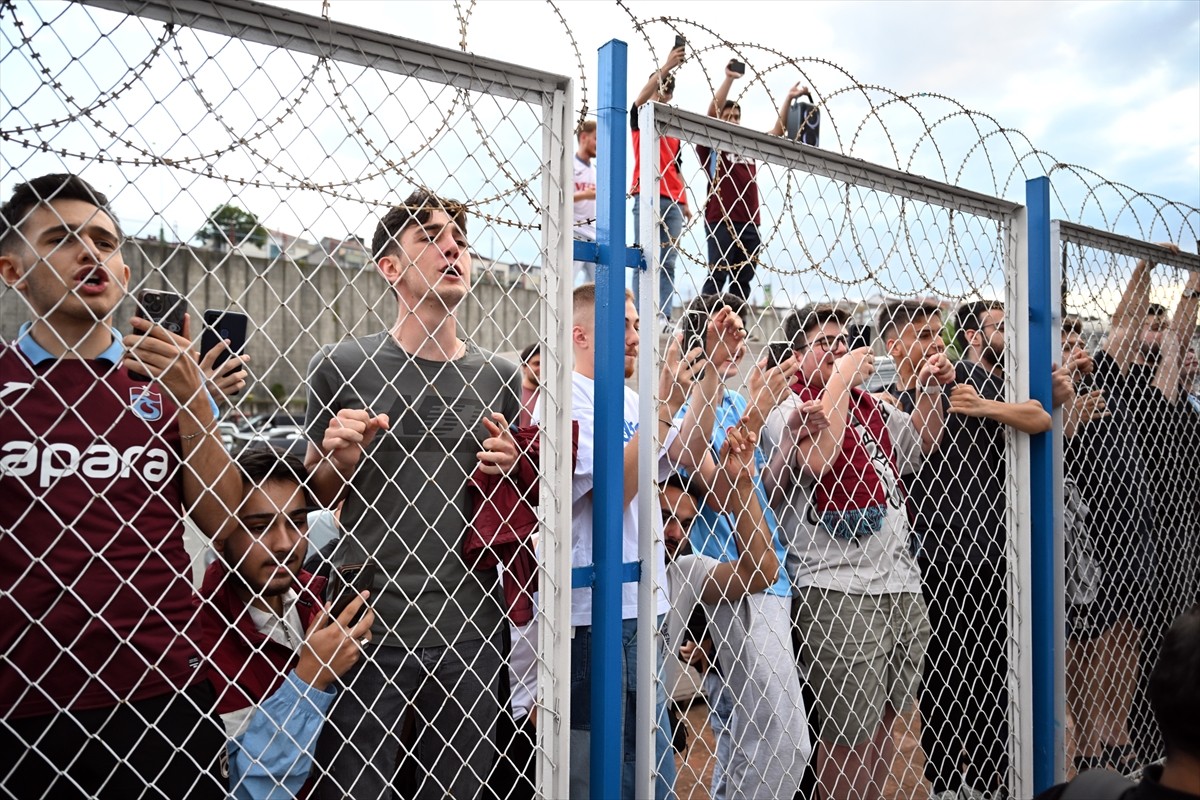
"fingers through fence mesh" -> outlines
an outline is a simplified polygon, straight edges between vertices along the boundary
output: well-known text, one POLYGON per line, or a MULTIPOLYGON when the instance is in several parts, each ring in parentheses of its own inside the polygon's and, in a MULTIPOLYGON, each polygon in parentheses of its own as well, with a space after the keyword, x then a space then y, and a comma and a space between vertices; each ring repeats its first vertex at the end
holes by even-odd
MULTIPOLYGON (((130 13, 68 3, 2 5, 4 185, 0 310, 0 655, 0 788, 11 797, 587 796, 594 730, 613 731, 597 750, 618 767, 621 794, 705 797, 994 797, 1030 795, 1028 468, 1026 438, 1052 429, 1050 410, 1030 398, 1029 299, 1019 279, 1027 239, 1016 194, 1025 178, 1050 173, 1058 215, 1081 224, 1060 226, 1062 344, 1052 382, 1062 412, 1068 763, 1133 771, 1163 753, 1145 689, 1165 628, 1200 592, 1200 420, 1195 352, 1200 267, 1195 256, 1145 242, 1194 236, 1198 210, 1131 191, 1041 153, 1020 134, 947 98, 862 86, 835 64, 729 43, 685 18, 641 19, 622 4, 615 10, 647 48, 676 32, 688 45, 657 55, 660 70, 630 84, 631 173, 607 172, 584 83, 274 9, 141 2, 130 13), (619 375, 597 368, 596 263, 572 258, 572 239, 605 243, 604 192, 632 192, 623 223, 649 265, 629 272, 619 375), (606 459, 628 470, 612 509, 627 579, 619 594, 619 653, 593 627, 594 514, 606 459), (711 89, 708 108, 672 109, 676 77, 711 89), (615 689, 594 706, 589 689, 615 663, 615 689), (568 151, 574 151, 573 218, 566 213, 568 151), (621 436, 597 434, 615 407, 621 436), (634 766, 649 754, 648 785, 634 766)), ((582 65, 571 10, 548 4, 582 65)), ((478 8, 455 6, 465 51, 478 8)))

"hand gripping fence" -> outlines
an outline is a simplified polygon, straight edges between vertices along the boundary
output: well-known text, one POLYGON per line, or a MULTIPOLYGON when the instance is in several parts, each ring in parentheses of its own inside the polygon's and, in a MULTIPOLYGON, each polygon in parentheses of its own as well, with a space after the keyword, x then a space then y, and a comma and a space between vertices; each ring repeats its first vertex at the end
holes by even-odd
POLYGON ((731 41, 685 17, 641 18, 618 2, 641 59, 672 32, 688 40, 684 62, 627 83, 624 43, 601 47, 597 107, 591 108, 578 10, 547 2, 580 74, 573 79, 468 53, 489 6, 455 5, 454 50, 339 22, 253 3, 2 3, 0 295, 0 797, 556 797, 1027 796, 1093 765, 1135 774, 1164 753, 1146 689, 1166 626, 1198 599, 1200 389, 1196 382, 1199 211, 1059 162, 995 119, 944 97, 865 85, 829 61, 731 41), (787 138, 797 114, 820 126, 820 147, 787 138), (575 287, 580 264, 595 264, 595 289, 575 287))

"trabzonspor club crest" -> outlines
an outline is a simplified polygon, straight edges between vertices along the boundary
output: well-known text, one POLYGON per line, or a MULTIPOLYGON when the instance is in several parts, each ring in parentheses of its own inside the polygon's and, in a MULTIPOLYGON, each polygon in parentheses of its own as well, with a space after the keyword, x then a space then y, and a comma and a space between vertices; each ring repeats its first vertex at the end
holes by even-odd
POLYGON ((145 387, 131 387, 129 391, 130 399, 130 409, 140 417, 147 421, 155 421, 161 418, 163 413, 162 398, 160 394, 145 387))

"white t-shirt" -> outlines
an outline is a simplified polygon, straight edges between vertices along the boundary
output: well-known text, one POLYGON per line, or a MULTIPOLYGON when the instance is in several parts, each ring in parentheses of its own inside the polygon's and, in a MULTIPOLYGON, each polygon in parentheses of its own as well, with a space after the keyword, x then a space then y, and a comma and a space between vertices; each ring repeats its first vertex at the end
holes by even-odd
MULTIPOLYGON (((580 200, 574 202, 574 233, 576 237, 596 241, 596 199, 580 200)), ((597 177, 595 163, 585 163, 576 155, 574 159, 574 192, 589 190, 595 191, 597 177)))
MULTIPOLYGON (((887 511, 879 531, 854 541, 833 537, 819 520, 813 506, 814 482, 793 481, 782 498, 773 505, 779 520, 787 552, 786 567, 796 590, 811 586, 853 594, 871 595, 921 591, 920 573, 910 548, 911 531, 899 480, 880 444, 855 424, 852 431, 861 438, 887 494, 887 511)), ((921 437, 908 414, 892 406, 882 404, 881 408, 892 444, 892 457, 901 476, 915 474, 922 462, 921 437)), ((770 413, 762 433, 762 448, 771 459, 781 442, 787 414, 803 401, 793 394, 770 413)))
MULTIPOLYGON (((578 444, 575 470, 572 481, 572 567, 581 567, 593 565, 593 533, 594 439, 595 381, 576 372, 572 376, 572 419, 578 422, 578 444)), ((652 497, 656 512, 651 515, 655 542, 653 562, 659 588, 657 614, 665 614, 669 608, 666 592, 665 551, 657 497, 652 497)), ((639 531, 638 510, 640 495, 636 495, 623 512, 623 562, 636 562, 639 558, 639 531)), ((622 442, 628 443, 639 427, 639 395, 628 387, 624 387, 622 442)), ((592 589, 586 588, 572 590, 571 625, 589 627, 592 623, 592 589)), ((622 619, 637 618, 638 583, 625 583, 622 588, 622 619)), ((658 460, 659 471, 658 480, 663 480, 669 472, 669 462, 666 456, 666 439, 658 460)), ((532 416, 536 423, 541 419, 542 403, 540 398, 532 416)), ((673 428, 669 436, 676 435, 673 428)))

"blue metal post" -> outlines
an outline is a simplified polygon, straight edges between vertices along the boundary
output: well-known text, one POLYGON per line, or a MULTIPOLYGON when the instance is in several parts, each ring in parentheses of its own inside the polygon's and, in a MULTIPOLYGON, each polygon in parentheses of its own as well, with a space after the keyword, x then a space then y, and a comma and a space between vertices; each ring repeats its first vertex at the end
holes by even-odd
MULTIPOLYGON (((1056 716, 1055 711, 1057 629, 1063 622, 1055 617, 1055 578, 1054 533, 1053 477, 1054 435, 1053 431, 1032 436, 1030 443, 1031 518, 1031 563, 1030 567, 1032 620, 1033 741, 1034 791, 1039 793, 1054 783, 1055 771, 1056 716)), ((1026 182, 1029 308, 1029 345, 1030 395, 1048 409, 1053 408, 1051 383, 1053 304, 1052 266, 1049 178, 1039 177, 1026 182)))
POLYGON ((626 241, 624 185, 626 166, 627 111, 626 107, 627 44, 613 39, 599 49, 599 99, 597 133, 597 250, 595 329, 595 427, 594 432, 593 547, 594 575, 592 619, 590 790, 593 798, 612 798, 621 796, 622 686, 621 630, 622 621, 623 423, 626 241))

